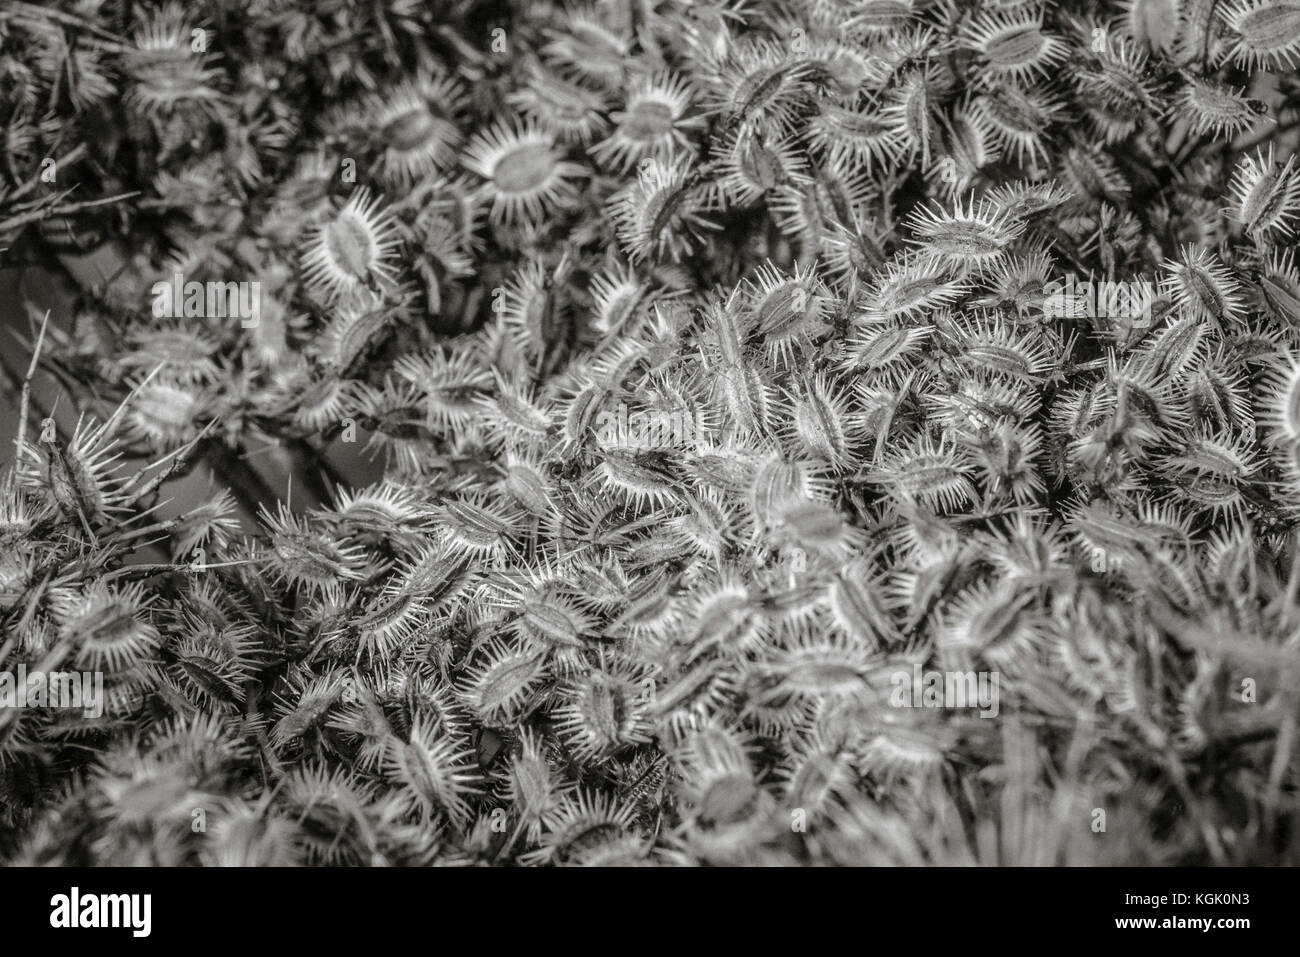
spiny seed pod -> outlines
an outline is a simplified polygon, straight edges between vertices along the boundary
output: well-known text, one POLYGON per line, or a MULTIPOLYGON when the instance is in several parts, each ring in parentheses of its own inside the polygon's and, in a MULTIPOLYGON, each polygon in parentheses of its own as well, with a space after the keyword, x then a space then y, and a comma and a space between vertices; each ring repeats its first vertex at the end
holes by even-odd
POLYGON ((606 488, 625 497, 634 508, 656 507, 677 498, 677 478, 672 460, 660 452, 640 452, 620 450, 609 450, 604 453, 600 473, 606 488))
POLYGON ((792 428, 787 438, 792 446, 826 462, 838 472, 847 469, 853 462, 856 425, 849 409, 847 392, 832 392, 833 387, 825 376, 818 376, 806 381, 800 392, 787 398, 792 414, 792 428))
POLYGON ((740 530, 741 520, 737 511, 716 491, 711 490, 689 497, 687 511, 672 520, 686 547, 706 556, 720 557, 740 530))
POLYGON ((192 47, 193 32, 180 4, 169 3, 152 12, 134 34, 135 49, 127 52, 125 66, 132 81, 127 101, 146 116, 166 117, 171 112, 188 108, 213 109, 221 93, 213 86, 220 73, 210 65, 210 59, 206 54, 206 41, 199 52, 192 47))
POLYGON ((463 825, 469 813, 468 797, 474 793, 477 775, 472 763, 472 752, 461 742, 438 735, 434 730, 416 723, 405 741, 390 740, 383 767, 385 775, 399 784, 401 796, 422 813, 444 812, 455 822, 463 825))
POLYGON ((1239 285, 1225 265, 1210 252, 1201 248, 1186 247, 1177 261, 1166 261, 1163 265, 1169 275, 1164 281, 1165 290, 1179 308, 1187 310, 1199 318, 1205 318, 1221 325, 1240 316, 1242 307, 1239 285))
POLYGON ((628 329, 633 325, 633 315, 647 297, 648 289, 631 268, 624 264, 616 264, 607 270, 593 276, 589 289, 594 306, 593 328, 602 333, 610 333, 628 329))
POLYGON ((936 633, 936 642, 942 654, 951 655, 954 663, 967 660, 971 656, 1012 674, 1020 670, 1044 640, 1041 623, 1032 605, 1032 594, 994 585, 980 585, 967 590, 951 599, 941 614, 936 633))
POLYGON ((1277 250, 1265 262, 1258 281, 1259 298, 1263 301, 1264 307, 1277 318, 1293 327, 1300 327, 1300 273, 1295 268, 1292 250, 1277 250))
POLYGON ((599 669, 572 679, 560 693, 561 702, 554 712, 558 733, 581 760, 604 758, 649 741, 653 727, 647 700, 650 679, 647 671, 613 657, 602 657, 599 669))
MULTIPOLYGON (((953 277, 939 261, 924 259, 906 259, 889 263, 885 274, 865 296, 864 305, 869 320, 906 321, 955 303, 968 288, 969 284, 953 277)), ((912 328, 892 330, 898 333, 924 335, 924 329, 912 328)))
POLYGON ((1288 445, 1300 442, 1300 360, 1290 356, 1288 360, 1278 362, 1271 372, 1268 382, 1268 390, 1265 394, 1267 403, 1261 411, 1260 422, 1267 427, 1269 440, 1276 445, 1288 445))
POLYGON ((429 624, 434 603, 429 597, 411 589, 406 581, 398 578, 388 580, 376 596, 357 609, 357 613, 349 622, 349 627, 359 637, 358 649, 372 659, 387 659, 398 649, 409 644, 412 638, 429 624))
POLYGON ((394 366, 394 371, 400 376, 424 391, 428 411, 427 420, 431 428, 443 431, 466 425, 476 417, 480 406, 478 400, 487 395, 491 382, 489 373, 472 353, 460 352, 449 356, 441 354, 402 357, 394 366))
POLYGON ((999 208, 988 202, 978 202, 972 197, 964 209, 959 201, 951 214, 940 207, 918 211, 913 217, 912 227, 922 254, 959 274, 969 270, 987 268, 1001 260, 1007 247, 1019 234, 1023 227, 1008 217, 999 208))
POLYGON ((964 28, 963 43, 979 54, 988 69, 995 77, 1009 79, 1023 86, 1035 76, 1045 74, 1065 57, 1068 48, 1060 39, 1044 31, 1042 10, 1026 9, 987 12, 973 19, 964 28))
POLYGON ((520 88, 511 90, 507 95, 507 101, 538 125, 555 131, 562 142, 584 144, 590 142, 607 125, 605 99, 601 91, 556 75, 535 62, 530 62, 525 69, 529 81, 520 88))
POLYGON ((923 436, 915 439, 903 448, 891 454, 881 466, 871 472, 873 480, 885 485, 895 494, 909 501, 914 501, 928 506, 952 509, 968 501, 975 491, 968 476, 969 466, 959 449, 923 436))
POLYGON ((270 740, 277 749, 282 749, 308 735, 323 732, 333 709, 340 704, 345 688, 343 676, 338 670, 317 676, 302 666, 293 668, 285 677, 274 697, 274 714, 276 718, 270 729, 270 740))
POLYGON ((155 378, 142 386, 137 392, 126 417, 127 431, 132 434, 144 437, 152 446, 160 448, 173 447, 192 439, 198 434, 197 421, 210 401, 204 391, 178 382, 170 382, 155 378))
POLYGON ((646 77, 637 82, 629 91, 624 109, 612 115, 616 125, 611 135, 591 150, 593 157, 602 164, 616 169, 628 170, 646 156, 662 161, 688 144, 686 132, 699 123, 686 117, 691 101, 689 85, 681 77, 664 73, 646 77))
POLYGON ((1002 83, 974 100, 971 107, 973 113, 987 124, 989 135, 1004 154, 1014 154, 1019 164, 1048 157, 1045 138, 1048 129, 1061 113, 1061 105, 1046 92, 1032 89, 1022 89, 1012 84, 1002 83))
POLYGON ((646 851, 644 839, 633 828, 635 808, 603 795, 581 790, 574 795, 565 797, 545 818, 545 829, 537 851, 528 858, 532 861, 575 866, 613 866, 641 860, 646 851))
POLYGON ((555 810, 561 795, 560 782, 537 736, 527 729, 520 737, 518 753, 511 757, 503 789, 504 795, 518 816, 520 827, 524 829, 530 843, 535 843, 540 838, 546 816, 555 810))
POLYGON ((138 582, 121 589, 97 582, 84 591, 69 589, 58 591, 51 600, 61 636, 75 643, 77 666, 122 672, 141 663, 154 652, 161 638, 150 618, 148 597, 143 586, 138 582))
POLYGON ((750 326, 749 336, 760 337, 770 357, 781 357, 790 363, 796 346, 823 328, 826 309, 824 290, 814 271, 800 271, 797 267, 793 276, 785 279, 772 267, 760 272, 747 305, 750 326))
POLYGON ((488 644, 477 656, 457 693, 466 706, 484 722, 496 726, 508 725, 517 715, 519 709, 534 692, 543 674, 543 661, 535 651, 516 649, 501 641, 488 644))
POLYGON ((208 834, 208 841, 201 852, 206 865, 216 867, 284 867, 298 865, 300 861, 295 845, 296 830, 288 821, 275 817, 268 818, 257 808, 243 801, 224 802, 216 821, 208 834))
POLYGON ((532 581, 521 584, 518 594, 510 596, 506 604, 515 617, 511 627, 525 647, 532 647, 556 657, 558 666, 565 662, 575 667, 580 657, 577 653, 584 648, 598 631, 598 619, 583 608, 582 602, 559 582, 546 580, 544 576, 535 574, 532 581))
POLYGON ((490 201, 492 222, 507 225, 539 220, 548 210, 569 205, 574 199, 573 180, 582 172, 581 167, 561 158, 562 154, 556 149, 551 136, 539 127, 529 124, 516 127, 499 124, 477 135, 467 148, 465 166, 484 179, 482 191, 490 201))
POLYGON ((817 700, 860 691, 875 650, 853 637, 830 634, 801 633, 786 647, 769 653, 765 668, 772 674, 780 677, 783 687, 792 693, 817 700))
POLYGON ((649 157, 638 167, 638 176, 610 199, 609 214, 614 224, 620 246, 634 265, 650 259, 678 260, 697 243, 702 232, 713 227, 706 217, 710 205, 693 178, 689 156, 681 156, 662 162, 649 157))
POLYGON ((1246 96, 1245 91, 1191 76, 1176 100, 1174 108, 1191 123, 1193 129, 1200 135, 1211 134, 1216 138, 1229 139, 1254 126, 1260 120, 1256 110, 1257 102, 1246 96))
POLYGON ((322 517, 334 518, 348 528, 380 534, 395 534, 426 522, 430 513, 412 489, 387 481, 362 489, 352 490, 341 488, 336 491, 334 507, 327 513, 322 513, 322 517))
POLYGON ((1172 456, 1164 460, 1163 467, 1170 472, 1178 495, 1196 506, 1216 512, 1234 513, 1242 506, 1241 485, 1248 480, 1256 467, 1249 442, 1244 436, 1235 439, 1224 436, 1200 436, 1190 439, 1183 454, 1172 456))
POLYGON ((807 754, 796 754, 793 766, 789 769, 785 787, 786 806, 804 809, 811 818, 819 820, 852 794, 856 776, 844 755, 832 750, 811 749, 807 754))
POLYGON ((388 262, 400 243, 388 215, 379 210, 379 200, 363 188, 354 192, 346 205, 312 233, 303 248, 302 261, 305 281, 328 303, 341 299, 353 301, 395 282, 395 272, 388 262))
POLYGON ((826 590, 825 600, 833 623, 850 641, 867 643, 874 647, 890 645, 900 641, 901 637, 892 617, 883 584, 862 559, 855 559, 843 566, 831 580, 826 590))
POLYGON ((1294 155, 1278 168, 1271 144, 1267 156, 1260 152, 1254 157, 1244 157, 1238 165, 1231 185, 1236 207, 1236 218, 1252 236, 1262 236, 1273 230, 1286 234, 1291 232, 1291 222, 1300 210, 1300 176, 1294 168, 1294 155))
POLYGON ((268 560, 273 570, 290 585, 301 585, 310 590, 324 591, 343 581, 360 578, 358 567, 362 554, 359 546, 344 539, 339 539, 325 531, 313 529, 309 523, 293 515, 282 502, 274 515, 263 509, 260 517, 271 534, 271 549, 268 560))
POLYGON ((456 81, 443 77, 419 76, 412 82, 403 82, 379 94, 372 94, 363 106, 376 144, 382 148, 382 175, 396 186, 405 186, 439 169, 450 165, 459 132, 451 118, 463 103, 463 95, 456 81))
POLYGON ((754 40, 747 37, 745 43, 732 51, 716 74, 716 83, 709 85, 710 95, 707 101, 711 109, 727 119, 765 128, 784 129, 792 124, 794 107, 807 75, 808 65, 791 58, 781 44, 766 39, 754 40))
POLYGON ((706 821, 727 822, 746 812, 756 796, 756 783, 744 739, 733 730, 711 722, 688 736, 679 749, 677 759, 683 771, 681 780, 685 800, 695 807, 696 816, 706 821))
POLYGON ((607 87, 616 87, 623 80, 626 54, 629 42, 619 27, 609 22, 601 11, 594 6, 573 8, 565 12, 561 22, 547 32, 548 42, 542 50, 547 59, 607 87))
POLYGON ((1235 62, 1248 68, 1294 69, 1300 58, 1300 7, 1287 3, 1274 4, 1264 0, 1237 0, 1229 6, 1219 10, 1220 15, 1235 35, 1232 39, 1231 55, 1235 62))
POLYGON ((510 550, 510 543, 518 527, 518 515, 514 510, 489 501, 481 493, 455 500, 447 501, 438 512, 437 519, 444 533, 444 541, 453 553, 479 558, 500 556, 510 550))
POLYGON ((732 206, 751 206, 767 195, 783 187, 797 187, 809 181, 805 172, 807 164, 794 141, 790 139, 772 142, 752 128, 744 125, 735 127, 717 142, 714 148, 715 157, 720 166, 718 189, 732 206))

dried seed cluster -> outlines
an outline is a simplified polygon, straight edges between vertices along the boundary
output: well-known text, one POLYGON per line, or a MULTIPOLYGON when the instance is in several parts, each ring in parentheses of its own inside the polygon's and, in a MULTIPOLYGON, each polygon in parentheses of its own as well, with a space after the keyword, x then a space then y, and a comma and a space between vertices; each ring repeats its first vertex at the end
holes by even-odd
POLYGON ((1300 515, 1300 171, 1296 157, 1300 8, 1287 0, 980 3, 961 0, 763 0, 484 4, 477 1, 120 5, 111 1, 0 10, 4 167, 0 172, 0 240, 13 257, 113 245, 124 264, 42 332, 42 359, 87 411, 73 429, 32 426, 0 494, 0 667, 103 672, 103 714, 0 708, 0 855, 15 862, 267 864, 1297 863, 1295 735, 1300 658, 1295 526, 1300 515), (165 318, 149 312, 151 284, 179 274, 201 283, 257 283, 256 314, 165 318), (993 676, 998 699, 981 710, 911 693, 931 673, 993 676), (216 492, 161 519, 173 481, 208 472, 216 492), (293 482, 279 497, 257 459, 274 446, 293 482), (374 458, 371 478, 346 480, 352 442, 374 458))

